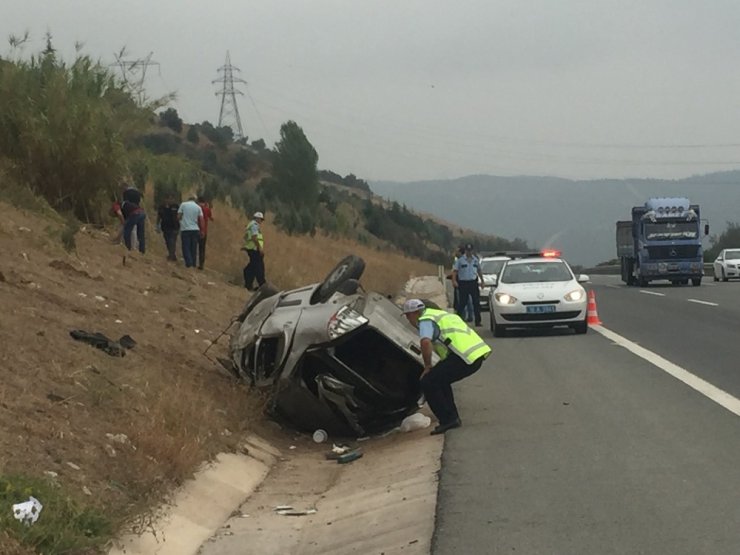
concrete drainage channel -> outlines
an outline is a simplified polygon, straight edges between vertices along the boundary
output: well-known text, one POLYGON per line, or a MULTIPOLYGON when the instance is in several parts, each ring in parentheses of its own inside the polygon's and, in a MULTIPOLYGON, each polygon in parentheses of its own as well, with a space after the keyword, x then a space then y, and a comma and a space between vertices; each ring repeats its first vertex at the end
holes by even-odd
POLYGON ((385 437, 362 442, 363 457, 343 466, 325 457, 332 443, 316 445, 307 437, 297 442, 296 449, 281 453, 258 438, 252 436, 245 447, 248 454, 222 455, 175 494, 172 505, 166 506, 153 534, 124 537, 110 553, 114 555, 238 555, 272 555, 276 553, 316 554, 381 553, 425 554, 430 552, 435 518, 439 471, 443 440, 440 436, 429 436, 428 428, 408 433, 396 432, 385 437), (279 511, 275 509, 287 506, 293 510, 279 511))
MULTIPOLYGON (((406 433, 396 432, 360 443, 364 456, 347 464, 327 459, 325 454, 332 448, 332 437, 326 443, 315 444, 309 436, 297 438, 293 449, 281 451, 256 436, 249 437, 241 454, 221 454, 173 496, 172 503, 161 509, 162 516, 155 525, 156 533, 123 537, 109 555, 272 555, 276 553, 315 554, 430 554, 435 521, 439 471, 443 444, 443 436, 430 436, 428 428, 406 433)), ((404 288, 403 297, 422 296, 444 305, 444 290, 437 278, 414 278, 404 288)))

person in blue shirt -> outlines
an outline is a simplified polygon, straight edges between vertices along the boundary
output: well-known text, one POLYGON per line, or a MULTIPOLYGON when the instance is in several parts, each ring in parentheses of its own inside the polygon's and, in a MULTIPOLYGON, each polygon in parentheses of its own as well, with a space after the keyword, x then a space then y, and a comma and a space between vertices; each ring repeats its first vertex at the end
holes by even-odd
POLYGON ((457 258, 453 267, 452 280, 453 285, 457 290, 457 296, 458 302, 455 310, 461 318, 465 319, 465 310, 469 299, 472 300, 475 323, 476 328, 481 326, 480 299, 480 287, 483 287, 483 277, 479 258, 473 254, 473 246, 469 243, 465 245, 465 251, 461 256, 457 258))

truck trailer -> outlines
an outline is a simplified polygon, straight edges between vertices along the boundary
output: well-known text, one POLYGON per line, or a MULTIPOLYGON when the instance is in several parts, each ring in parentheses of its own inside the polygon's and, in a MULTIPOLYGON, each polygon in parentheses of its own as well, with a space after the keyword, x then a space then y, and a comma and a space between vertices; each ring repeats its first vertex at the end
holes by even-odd
MULTIPOLYGON (((678 197, 672 198, 651 198, 642 206, 632 207, 632 220, 616 222, 616 235, 617 253, 620 263, 622 281, 629 285, 647 286, 651 281, 667 280, 676 285, 685 285, 690 281, 695 286, 700 286, 703 274, 703 259, 700 208, 698 204, 691 205, 688 198, 678 197)), ((705 225, 703 231, 706 236, 709 232, 709 226, 705 225)))

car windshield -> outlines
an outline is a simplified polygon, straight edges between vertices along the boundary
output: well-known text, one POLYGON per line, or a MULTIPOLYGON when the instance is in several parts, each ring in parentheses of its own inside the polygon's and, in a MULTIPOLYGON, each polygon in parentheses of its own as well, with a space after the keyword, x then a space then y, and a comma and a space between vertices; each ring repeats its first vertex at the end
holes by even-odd
POLYGON ((501 282, 506 283, 522 283, 567 281, 574 278, 567 266, 561 261, 547 262, 519 263, 507 265, 501 277, 501 282))
POLYGON ((645 238, 648 240, 666 240, 689 239, 696 239, 699 235, 698 222, 662 222, 660 223, 645 223, 645 238))
POLYGON ((481 263, 481 273, 490 275, 494 274, 498 275, 500 272, 505 260, 483 260, 481 263))
POLYGON ((729 250, 725 251, 725 259, 730 260, 735 260, 740 259, 740 249, 736 249, 732 250, 729 250))

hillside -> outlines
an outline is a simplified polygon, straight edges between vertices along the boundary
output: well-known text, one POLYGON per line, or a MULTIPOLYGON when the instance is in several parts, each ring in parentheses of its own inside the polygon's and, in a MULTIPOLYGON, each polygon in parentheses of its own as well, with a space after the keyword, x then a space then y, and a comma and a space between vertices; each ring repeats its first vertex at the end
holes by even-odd
MULTIPOLYGON (((160 501, 169 489, 191 475, 195 468, 218 451, 235 449, 245 431, 255 429, 271 438, 277 432, 262 421, 259 397, 223 373, 213 359, 226 355, 227 338, 222 338, 204 357, 203 353, 239 311, 249 295, 241 285, 235 285, 244 262, 237 246, 247 218, 224 204, 215 204, 205 272, 196 272, 166 261, 161 238, 149 224, 150 248, 145 256, 134 254, 123 263, 123 246, 110 244, 110 230, 84 227, 75 234, 76 252, 66 253, 60 238, 66 228, 61 218, 0 203, 0 249, 9 254, 0 263, 0 302, 5 310, 0 326, 3 341, 0 353, 0 507, 8 511, 0 516, 0 553, 24 553, 7 533, 18 533, 40 546, 66 541, 77 547, 100 544, 124 522, 146 525, 146 520, 129 520, 160 501), (36 494, 44 506, 44 523, 25 530, 12 520, 8 503, 18 488, 36 494), (122 359, 70 338, 70 330, 100 332, 115 340, 128 333, 137 343, 122 359)), ((339 239, 286 236, 267 224, 267 277, 284 288, 319 280, 339 258, 353 251, 367 260, 364 286, 389 293, 397 291, 410 276, 433 273, 435 267, 339 239)), ((62 551, 59 543, 50 552, 62 551)))
MULTIPOLYGON (((373 182, 370 187, 378 194, 406 204, 411 208, 445 216, 449 220, 491 234, 507 237, 520 237, 535 247, 552 246, 561 249, 569 260, 576 264, 593 265, 616 257, 614 222, 628 217, 632 206, 642 204, 650 196, 685 196, 702 207, 702 219, 709 221, 712 235, 721 233, 729 223, 740 221, 740 170, 692 177, 680 180, 648 180, 638 179, 578 181, 549 177, 527 177, 469 176, 458 179, 407 183, 373 182)), ((709 247, 711 243, 707 240, 704 247, 709 247)))

